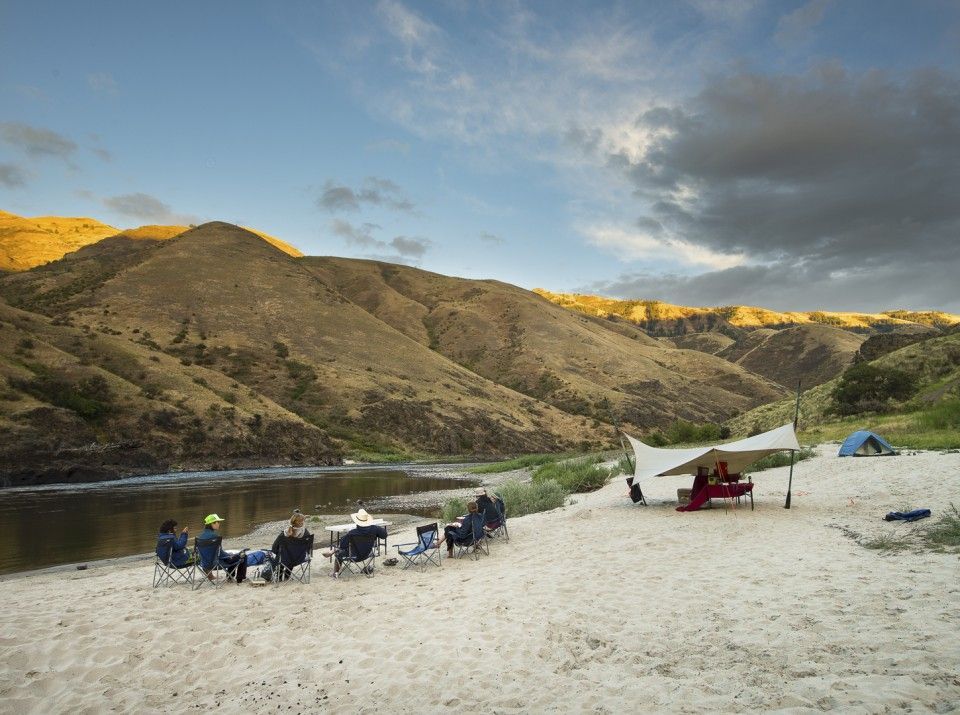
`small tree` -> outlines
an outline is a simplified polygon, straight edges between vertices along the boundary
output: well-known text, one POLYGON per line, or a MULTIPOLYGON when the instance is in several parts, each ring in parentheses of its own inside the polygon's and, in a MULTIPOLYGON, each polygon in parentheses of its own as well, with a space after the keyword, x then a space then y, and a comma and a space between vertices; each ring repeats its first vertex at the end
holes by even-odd
POLYGON ((836 411, 842 415, 850 415, 868 411, 880 411, 886 408, 891 400, 903 401, 913 395, 917 388, 915 376, 896 368, 882 368, 870 363, 858 363, 845 372, 832 393, 836 411))

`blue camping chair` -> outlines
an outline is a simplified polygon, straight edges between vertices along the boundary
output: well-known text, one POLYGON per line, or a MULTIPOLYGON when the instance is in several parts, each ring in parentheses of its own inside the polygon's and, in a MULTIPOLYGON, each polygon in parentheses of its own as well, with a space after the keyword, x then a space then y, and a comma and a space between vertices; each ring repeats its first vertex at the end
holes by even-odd
POLYGON ((374 572, 374 562, 379 553, 380 538, 374 534, 347 534, 347 553, 341 557, 336 557, 341 561, 340 577, 350 574, 362 574, 368 577, 372 577, 374 572))
POLYGON ((199 572, 195 577, 194 589, 198 589, 206 585, 218 588, 229 579, 236 579, 236 574, 241 561, 245 562, 247 548, 240 552, 241 559, 230 566, 222 562, 221 555, 222 537, 218 536, 211 538, 204 538, 196 537, 194 544, 194 561, 199 572))
POLYGON ((165 539, 163 544, 159 547, 159 553, 155 554, 155 567, 153 581, 153 587, 183 584, 192 585, 194 582, 195 560, 191 558, 183 567, 178 567, 171 563, 175 540, 175 536, 171 534, 169 539, 165 539))
POLYGON ((271 573, 271 580, 278 585, 283 581, 294 580, 304 584, 310 584, 311 564, 314 538, 313 534, 308 533, 300 539, 281 535, 278 540, 278 548, 275 558, 276 562, 271 573))
POLYGON ((418 566, 421 570, 425 570, 427 565, 431 564, 441 567, 441 550, 438 546, 439 538, 439 528, 435 521, 434 523, 417 527, 417 542, 401 544, 394 546, 398 549, 398 553, 404 560, 403 569, 405 570, 412 566, 418 566))

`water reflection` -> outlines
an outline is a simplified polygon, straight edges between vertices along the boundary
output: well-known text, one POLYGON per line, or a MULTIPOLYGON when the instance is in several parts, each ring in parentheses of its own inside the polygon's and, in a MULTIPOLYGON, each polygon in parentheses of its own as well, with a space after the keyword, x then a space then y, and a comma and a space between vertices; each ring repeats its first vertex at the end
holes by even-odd
POLYGON ((272 472, 268 470, 126 480, 122 483, 75 488, 5 489, 0 500, 0 574, 54 565, 149 552, 154 548, 157 529, 166 518, 177 519, 180 528, 189 525, 191 538, 200 532, 204 515, 215 512, 226 519, 221 531, 226 537, 243 535, 264 522, 287 518, 295 506, 313 513, 317 504, 330 513, 348 512, 356 500, 464 486, 463 482, 449 478, 450 467, 435 466, 405 469, 307 470, 272 472))

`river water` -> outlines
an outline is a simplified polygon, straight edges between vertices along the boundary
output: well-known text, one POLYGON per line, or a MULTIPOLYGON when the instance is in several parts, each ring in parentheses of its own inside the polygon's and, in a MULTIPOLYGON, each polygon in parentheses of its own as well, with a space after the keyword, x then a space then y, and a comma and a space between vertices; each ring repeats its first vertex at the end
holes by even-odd
POLYGON ((355 510, 356 500, 469 486, 470 482, 452 476, 463 475, 464 465, 368 465, 351 467, 321 468, 283 468, 154 475, 96 484, 9 488, 0 491, 0 574, 58 565, 149 552, 154 549, 159 525, 169 517, 178 521, 178 530, 190 526, 190 541, 202 528, 204 515, 214 512, 226 519, 220 530, 225 537, 240 536, 266 522, 287 519, 295 507, 308 513, 345 513, 355 510))

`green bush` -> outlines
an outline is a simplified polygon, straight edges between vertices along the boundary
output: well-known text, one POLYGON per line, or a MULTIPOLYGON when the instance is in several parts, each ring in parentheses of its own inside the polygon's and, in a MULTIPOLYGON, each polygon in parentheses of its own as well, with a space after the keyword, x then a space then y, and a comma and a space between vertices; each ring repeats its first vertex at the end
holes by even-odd
POLYGON ((941 402, 926 409, 917 415, 917 423, 920 428, 932 430, 939 429, 960 429, 960 399, 952 398, 941 402))
POLYGON ((467 513, 467 502, 461 498, 454 498, 447 501, 442 508, 442 519, 446 522, 452 522, 458 517, 467 513))
POLYGON ((496 490, 503 500, 506 507, 508 517, 515 517, 555 509, 564 505, 568 494, 556 481, 550 480, 536 482, 528 482, 522 483, 513 481, 502 484, 496 490))
POLYGON ((848 369, 843 375, 832 392, 835 411, 841 415, 851 415, 866 412, 881 412, 887 408, 891 400, 903 401, 913 395, 917 388, 917 381, 915 376, 895 368, 881 368, 869 363, 859 363, 848 369))
MULTIPOLYGON (((789 452, 778 452, 760 459, 750 465, 743 470, 744 473, 754 473, 768 469, 786 466, 789 466, 791 462, 791 456, 789 452)), ((807 447, 803 447, 795 453, 793 459, 794 463, 809 459, 817 455, 812 448, 807 447)))
POLYGON ((85 420, 96 421, 114 410, 111 404, 112 396, 108 383, 100 374, 72 383, 64 378, 49 374, 40 374, 29 380, 19 379, 10 379, 10 384, 42 401, 71 410, 85 420))
POLYGON ((557 461, 565 456, 558 454, 531 454, 521 456, 516 458, 500 462, 481 465, 467 469, 468 472, 478 474, 499 473, 527 467, 537 466, 557 461))
POLYGON ((556 481, 566 492, 583 492, 596 490, 605 485, 611 476, 611 470, 598 464, 602 459, 601 454, 590 457, 546 464, 541 466, 533 473, 533 482, 556 481))

